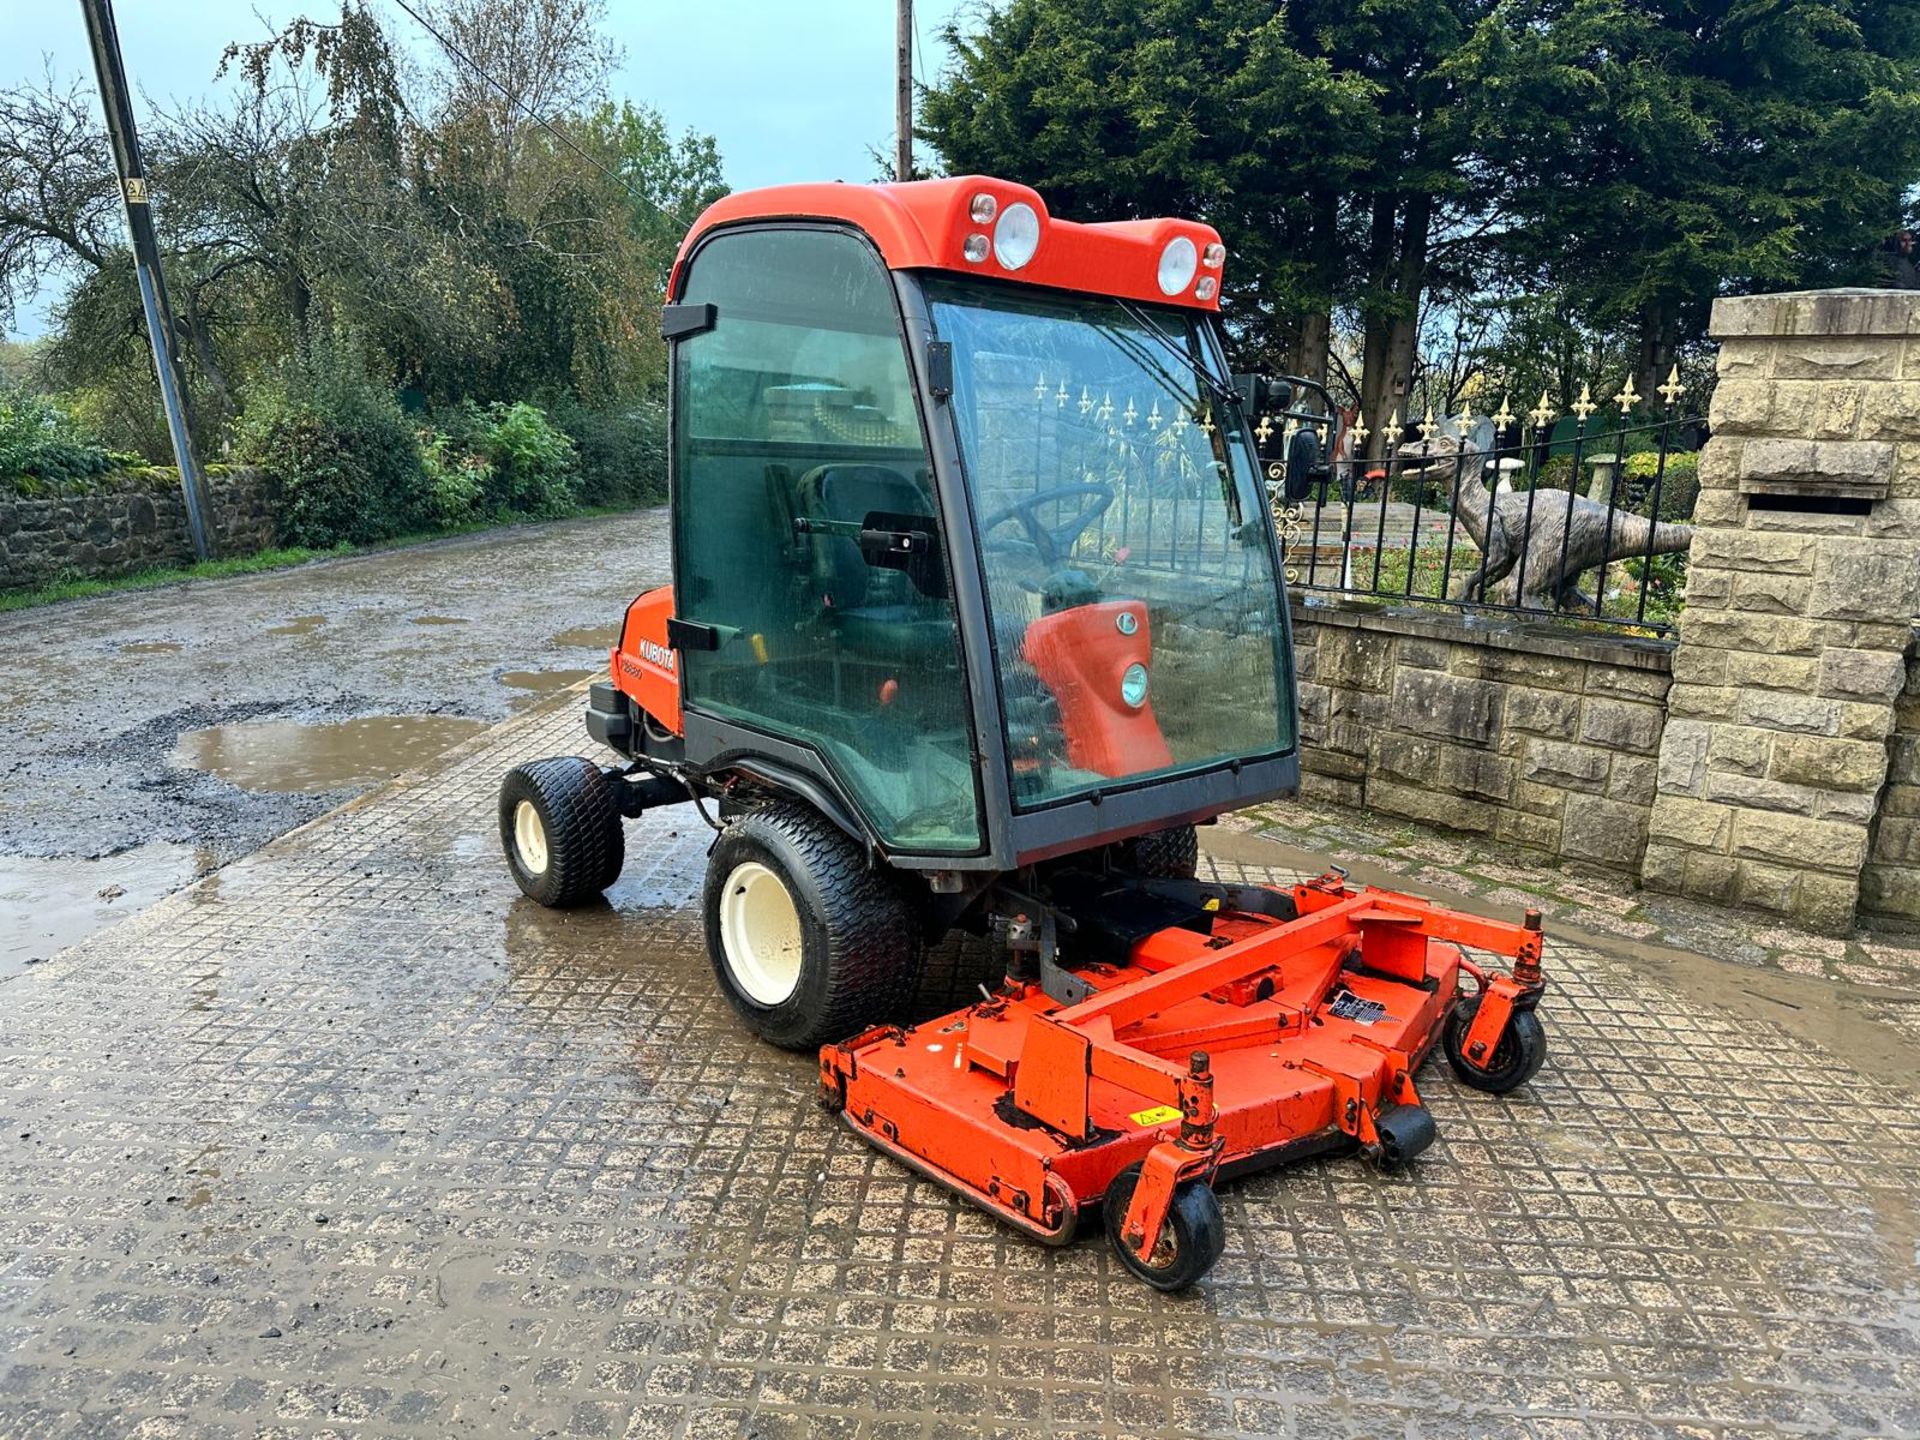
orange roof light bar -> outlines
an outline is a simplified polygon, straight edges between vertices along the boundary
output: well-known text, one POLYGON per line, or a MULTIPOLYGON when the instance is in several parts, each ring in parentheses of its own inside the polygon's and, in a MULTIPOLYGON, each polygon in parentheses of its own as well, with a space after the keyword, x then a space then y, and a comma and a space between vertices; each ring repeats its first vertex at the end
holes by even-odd
POLYGON ((1217 312, 1225 251, 1216 229, 1195 221, 1167 218, 1086 224, 1052 218, 1039 194, 1028 186, 991 177, 965 176, 895 184, 865 185, 814 183, 772 187, 728 195, 704 210, 682 242, 668 290, 677 296, 686 259, 706 232, 730 224, 778 219, 837 221, 859 229, 876 245, 889 269, 938 270, 1217 312))

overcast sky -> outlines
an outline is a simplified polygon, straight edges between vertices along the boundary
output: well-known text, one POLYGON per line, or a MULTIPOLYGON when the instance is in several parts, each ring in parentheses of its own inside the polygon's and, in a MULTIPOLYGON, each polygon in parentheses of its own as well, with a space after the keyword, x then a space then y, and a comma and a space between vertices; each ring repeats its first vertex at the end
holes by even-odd
MULTIPOLYGON (((613 93, 659 108, 674 130, 693 128, 716 136, 729 184, 737 189, 798 180, 872 180, 877 169, 868 151, 892 145, 893 0, 680 0, 607 0, 609 31, 626 52, 613 93)), ((337 0, 118 0, 115 10, 126 66, 137 95, 137 121, 152 107, 209 94, 220 52, 230 40, 262 37, 294 15, 337 16, 337 0)), ((92 73, 78 0, 0 0, 0 89, 38 78, 47 63, 60 78, 92 73)), ((981 0, 917 0, 915 20, 920 40, 917 71, 923 81, 937 74, 946 58, 936 34, 956 11, 973 12, 981 0)), ((437 48, 398 7, 375 0, 391 36, 408 40, 424 59, 437 48)), ((24 334, 43 329, 46 296, 20 316, 24 334)))

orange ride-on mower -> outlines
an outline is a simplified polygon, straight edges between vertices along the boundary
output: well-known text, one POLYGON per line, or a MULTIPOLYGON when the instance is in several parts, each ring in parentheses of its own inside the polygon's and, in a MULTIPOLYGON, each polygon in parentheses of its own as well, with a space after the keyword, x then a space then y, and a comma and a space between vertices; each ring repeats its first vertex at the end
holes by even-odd
POLYGON ((717 982, 749 1028, 778 1045, 819 1050, 822 1098, 870 1143, 1041 1240, 1064 1244, 1097 1208, 1122 1261, 1150 1285, 1179 1289, 1207 1272, 1224 1246, 1215 1179, 1318 1152, 1356 1149, 1388 1167, 1409 1161, 1435 1134, 1413 1078, 1436 1043, 1468 1085, 1499 1094, 1526 1082, 1542 1062, 1540 928, 1474 918, 1330 876, 1287 889, 1196 880, 1195 824, 1294 791, 1298 769, 1288 613, 1254 437, 1271 383, 1227 373, 1216 316, 1225 251, 1213 229, 1177 219, 1079 225, 1050 217, 1038 193, 1007 181, 973 177, 884 186, 806 185, 730 196, 706 211, 684 243, 670 279, 672 584, 635 600, 587 713, 588 730, 628 763, 552 759, 514 769, 500 794, 501 835, 519 885, 542 904, 577 904, 611 884, 622 863, 622 818, 688 800, 716 827, 702 903, 717 982), (956 927, 998 938, 1006 979, 964 1010, 907 1026, 923 948, 956 927))

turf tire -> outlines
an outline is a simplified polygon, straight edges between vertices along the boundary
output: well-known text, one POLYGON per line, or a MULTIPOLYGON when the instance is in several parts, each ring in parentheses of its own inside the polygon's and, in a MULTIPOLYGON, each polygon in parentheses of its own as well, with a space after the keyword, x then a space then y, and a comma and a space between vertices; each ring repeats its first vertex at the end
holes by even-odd
POLYGON ((1465 1056, 1465 1040, 1484 997, 1473 995, 1459 1001, 1447 1023, 1443 1040, 1446 1056, 1456 1075, 1466 1084, 1485 1093, 1504 1095, 1527 1083, 1540 1070, 1547 1052, 1543 1025, 1532 1009, 1514 1012, 1487 1065, 1478 1064, 1465 1056))
POLYGON ((912 995, 923 955, 916 916, 890 874, 870 867, 860 846, 817 812, 799 804, 781 804, 754 811, 729 823, 710 853, 702 901, 709 958, 723 992, 751 1030, 774 1045, 802 1051, 844 1039, 881 1020, 900 1018, 912 995), (771 1002, 754 997, 728 957, 722 913, 731 886, 749 865, 773 872, 798 915, 799 971, 789 994, 771 1002))
POLYGON ((612 782, 594 763, 577 756, 541 760, 513 768, 502 783, 498 808, 500 838, 511 871, 522 892, 540 904, 556 908, 574 907, 596 897, 617 879, 624 861, 624 828, 612 782), (540 857, 525 854, 517 831, 531 822, 520 807, 529 806, 545 845, 544 865, 536 863, 540 857))
POLYGON ((1189 1288, 1211 1270, 1225 1249, 1224 1218, 1215 1192, 1206 1182, 1192 1178, 1176 1185, 1162 1230, 1163 1247, 1156 1246, 1156 1263, 1145 1262, 1121 1239, 1125 1216, 1141 1174, 1140 1162, 1122 1169, 1109 1186, 1101 1208, 1104 1227, 1109 1243, 1124 1266, 1135 1276, 1156 1289, 1171 1292, 1189 1288))

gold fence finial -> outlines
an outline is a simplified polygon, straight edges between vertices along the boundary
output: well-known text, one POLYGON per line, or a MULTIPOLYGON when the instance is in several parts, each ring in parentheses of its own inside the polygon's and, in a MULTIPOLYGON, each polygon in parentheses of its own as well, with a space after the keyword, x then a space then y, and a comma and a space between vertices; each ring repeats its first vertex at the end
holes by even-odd
POLYGON ((1547 391, 1543 388, 1536 405, 1527 415, 1532 420, 1537 428, 1547 426, 1555 417, 1556 413, 1550 403, 1547 391))
POLYGON ((1512 425, 1516 417, 1510 408, 1510 395, 1503 394, 1501 406, 1491 417, 1497 428, 1497 432, 1503 432, 1512 425))
POLYGON ((1665 383, 1658 387, 1658 391, 1663 397, 1669 407, 1674 406, 1686 391, 1685 385, 1681 382, 1677 362, 1673 366, 1665 383))
POLYGON ((1590 385, 1583 383, 1582 391, 1577 401, 1570 407, 1573 412, 1583 424, 1598 407, 1591 399, 1590 385))
POLYGON ((1626 378, 1622 388, 1613 398, 1619 405, 1623 419, 1629 414, 1633 406, 1643 398, 1634 389, 1633 378, 1630 373, 1626 378))

